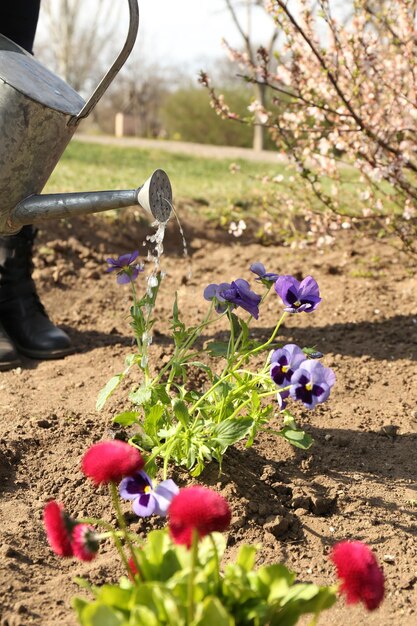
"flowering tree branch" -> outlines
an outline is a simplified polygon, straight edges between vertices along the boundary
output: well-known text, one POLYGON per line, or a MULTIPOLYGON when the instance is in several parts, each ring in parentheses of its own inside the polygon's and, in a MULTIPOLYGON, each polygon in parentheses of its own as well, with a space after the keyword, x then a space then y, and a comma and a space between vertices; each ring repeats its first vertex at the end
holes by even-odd
POLYGON ((254 57, 230 50, 233 59, 244 69, 239 74, 244 80, 274 94, 269 103, 254 101, 249 108, 250 116, 240 117, 230 110, 224 101, 216 101, 216 94, 207 77, 204 83, 210 90, 212 105, 220 115, 242 122, 264 125, 278 148, 290 157, 305 182, 312 186, 315 194, 333 212, 340 212, 341 198, 353 168, 359 172, 359 178, 349 203, 354 210, 354 218, 374 219, 399 236, 404 249, 417 254, 417 153, 415 147, 415 137, 417 133, 417 104, 415 96, 417 84, 417 0, 399 0, 395 3, 355 0, 349 15, 334 16, 329 0, 265 0, 264 5, 280 35, 280 46, 271 59, 271 52, 261 46, 254 57), (325 178, 332 180, 332 193, 322 191, 325 178))

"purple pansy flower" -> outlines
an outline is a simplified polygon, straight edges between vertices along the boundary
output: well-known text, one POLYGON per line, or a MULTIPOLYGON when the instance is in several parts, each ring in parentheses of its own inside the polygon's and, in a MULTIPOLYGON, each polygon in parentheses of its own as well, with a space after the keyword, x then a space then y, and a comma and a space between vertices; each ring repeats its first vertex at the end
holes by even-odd
POLYGON ((163 481, 153 490, 152 481, 145 471, 141 470, 133 476, 124 478, 119 485, 119 493, 122 498, 129 500, 133 500, 133 510, 138 516, 145 517, 154 514, 165 516, 172 500, 179 492, 178 486, 170 479, 163 481))
POLYGON ((144 268, 139 264, 134 264, 139 254, 138 250, 131 253, 124 254, 115 259, 109 258, 106 260, 110 267, 106 271, 108 272, 117 271, 117 284, 126 284, 134 281, 140 272, 144 271, 144 268))
POLYGON ((209 301, 213 300, 215 303, 215 309, 218 313, 222 313, 226 311, 229 306, 232 310, 234 307, 229 305, 232 304, 227 302, 221 294, 223 288, 229 288, 231 284, 227 283, 222 283, 218 284, 210 284, 205 288, 204 293, 204 298, 209 301))
POLYGON ((294 373, 291 378, 290 394, 293 399, 302 401, 304 406, 310 409, 314 408, 316 404, 324 402, 329 397, 331 389, 335 382, 336 378, 332 369, 323 366, 321 362, 313 360, 305 360, 294 373))
POLYGON ((300 282, 292 276, 284 275, 279 277, 275 283, 274 287, 277 293, 281 298, 285 306, 285 311, 292 313, 305 312, 309 313, 315 310, 321 300, 317 283, 313 277, 308 276, 300 282))
POLYGON ((288 344, 281 348, 276 350, 272 353, 271 358, 270 374, 273 381, 279 386, 285 386, 289 385, 292 376, 303 361, 306 360, 306 356, 302 349, 295 344, 288 344))
MULTIPOLYGON (((220 313, 225 311, 230 305, 239 306, 246 310, 257 320, 259 316, 259 304, 261 301, 261 296, 252 291, 248 282, 243 279, 238 279, 230 283, 212 284, 207 286, 204 292, 204 298, 207 300, 214 300, 216 311, 220 313)), ((235 308, 233 306, 229 308, 235 308)))
POLYGON ((258 276, 255 280, 260 281, 269 286, 273 283, 279 278, 279 274, 274 273, 270 272, 266 272, 265 266, 260 262, 256 262, 251 264, 249 269, 258 276))

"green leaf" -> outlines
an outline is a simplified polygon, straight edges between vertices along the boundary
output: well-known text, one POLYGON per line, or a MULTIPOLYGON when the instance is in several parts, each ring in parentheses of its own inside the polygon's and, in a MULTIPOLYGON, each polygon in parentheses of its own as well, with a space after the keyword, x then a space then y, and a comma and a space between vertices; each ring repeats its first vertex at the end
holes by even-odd
POLYGON ((256 555, 258 550, 256 546, 245 544, 240 549, 237 557, 236 564, 241 567, 247 572, 252 571, 254 567, 256 555))
POLYGON ((308 434, 301 430, 293 430, 292 428, 284 427, 280 432, 281 436, 282 436, 290 443, 296 447, 306 450, 310 448, 313 442, 313 438, 308 434))
POLYGON ((269 566, 261 567, 257 572, 253 574, 253 583, 256 587, 259 593, 270 602, 278 600, 285 597, 291 585, 294 581, 295 575, 291 572, 282 564, 274 564, 269 566))
POLYGON ((217 597, 210 596, 204 599, 203 603, 197 604, 195 626, 235 626, 235 620, 233 619, 217 597))
POLYGON ((241 417, 237 418, 228 418, 216 426, 214 430, 213 429, 212 440, 214 441, 223 448, 225 448, 235 443, 245 437, 250 430, 253 420, 249 417, 241 417))
POLYGON ((76 612, 78 620, 82 625, 83 623, 81 617, 82 617, 82 613, 86 606, 89 604, 87 600, 77 597, 72 598, 71 604, 76 612))
POLYGON ((226 357, 228 352, 228 342, 213 341, 209 343, 208 343, 206 347, 206 349, 211 356, 218 357, 226 357))
POLYGON ((296 584, 290 588, 287 594, 282 600, 280 609, 270 620, 271 626, 292 626, 298 622, 300 616, 307 613, 313 613, 317 615, 323 610, 330 608, 336 603, 337 595, 336 587, 320 587, 314 584, 296 584))
POLYGON ((288 410, 284 410, 283 413, 283 424, 291 429, 296 430, 298 430, 296 422, 294 417, 288 410))
POLYGON ((151 437, 156 437, 159 429, 161 425, 161 419, 164 412, 164 407, 159 404, 154 404, 147 412, 143 424, 144 432, 151 437))
POLYGON ((129 394, 129 399, 132 403, 140 406, 141 405, 145 404, 151 400, 152 391, 150 385, 142 384, 138 389, 134 391, 129 394))
POLYGON ((209 376, 212 381, 213 378, 213 373, 210 367, 206 364, 200 361, 189 361, 188 365, 196 367, 206 372, 209 376))
POLYGON ((76 576, 73 580, 80 588, 91 590, 91 583, 86 579, 85 578, 76 576))
POLYGON ((175 416, 182 425, 186 428, 189 424, 190 418, 187 405, 183 400, 179 399, 175 399, 172 404, 175 416))
POLYGON ((97 599, 104 603, 104 604, 122 609, 127 609, 129 605, 131 597, 131 590, 122 589, 117 585, 113 585, 105 584, 99 588, 99 592, 97 596, 97 599))
POLYGON ((260 405, 260 400, 258 392, 254 390, 252 390, 251 397, 251 406, 252 410, 256 412, 259 411, 260 405))
POLYGON ((153 611, 146 606, 136 605, 132 612, 132 619, 129 623, 135 624, 139 624, 142 626, 160 626, 158 619, 155 615, 153 611))
POLYGON ((170 405, 171 403, 171 399, 165 388, 165 384, 160 384, 158 385, 152 389, 152 402, 156 402, 159 401, 163 404, 166 405, 170 405))
POLYGON ((124 616, 121 612, 97 602, 93 602, 84 607, 80 616, 82 626, 122 626, 127 623, 124 616))
POLYGON ((133 424, 138 422, 138 418, 139 414, 137 412, 131 411, 126 411, 117 415, 113 418, 113 422, 123 426, 129 426, 133 424))
POLYGON ((178 295, 175 291, 175 295, 173 307, 173 323, 174 321, 173 328, 177 327, 181 329, 181 330, 185 330, 185 325, 184 323, 180 321, 179 317, 178 300, 178 295))
POLYGON ((303 351, 309 358, 316 359, 321 358, 323 355, 323 353, 322 353, 313 347, 309 348, 304 346, 303 351))
POLYGON ((236 339, 241 330, 240 321, 238 317, 234 313, 230 311, 229 313, 229 317, 233 330, 234 336, 236 339))
POLYGON ((113 393, 120 383, 123 378, 124 374, 122 373, 112 377, 100 391, 97 398, 96 405, 96 410, 100 411, 103 407, 108 399, 113 393))

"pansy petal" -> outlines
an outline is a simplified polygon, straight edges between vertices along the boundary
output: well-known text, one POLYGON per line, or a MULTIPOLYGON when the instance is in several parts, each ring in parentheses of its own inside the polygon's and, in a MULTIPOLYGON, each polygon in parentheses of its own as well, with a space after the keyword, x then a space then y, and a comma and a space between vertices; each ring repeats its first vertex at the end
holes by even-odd
POLYGON ((295 300, 290 301, 287 296, 290 291, 291 290, 294 295, 298 293, 298 289, 299 283, 294 277, 287 275, 283 275, 278 277, 278 278, 274 285, 274 288, 279 297, 282 299, 284 304, 288 306, 293 304, 295 300))
POLYGON ((179 494, 179 487, 175 484, 173 480, 169 479, 162 482, 158 485, 153 493, 156 502, 155 505, 155 513, 162 516, 166 515, 168 509, 171 502, 175 495, 179 494))
POLYGON ((266 272, 265 267, 261 262, 256 262, 252 264, 251 264, 249 269, 260 277, 264 276, 266 272))
POLYGON ((217 284, 209 284, 205 289, 203 294, 205 299, 207 300, 211 300, 216 297, 216 294, 218 286, 217 284))
POLYGON ((133 264, 135 260, 136 260, 139 255, 139 251, 138 250, 134 250, 129 256, 128 265, 129 265, 133 264))
POLYGON ((146 493, 146 490, 152 489, 152 482, 148 475, 142 469, 133 476, 129 476, 124 478, 121 482, 119 486, 119 493, 122 498, 127 499, 135 499, 138 495, 146 493))
POLYGON ((151 493, 147 493, 149 494, 144 494, 136 498, 133 502, 133 510, 137 515, 141 517, 145 517, 149 516, 153 514, 155 510, 156 502, 154 495, 151 493))
POLYGON ((117 279, 117 283, 120 284, 127 284, 131 282, 131 278, 128 273, 124 272, 126 271, 122 271, 118 274, 117 279))
POLYGON ((224 302, 228 301, 228 299, 225 294, 231 289, 231 284, 229 283, 221 283, 217 286, 217 290, 216 297, 219 302, 224 302))
POLYGON ((239 278, 234 281, 232 281, 231 285, 233 285, 237 287, 239 291, 250 291, 250 286, 249 282, 244 279, 239 278))
POLYGON ((319 289, 318 284, 312 276, 308 276, 303 279, 299 285, 299 294, 300 298, 305 299, 304 298, 309 300, 311 296, 313 296, 320 299, 319 289))

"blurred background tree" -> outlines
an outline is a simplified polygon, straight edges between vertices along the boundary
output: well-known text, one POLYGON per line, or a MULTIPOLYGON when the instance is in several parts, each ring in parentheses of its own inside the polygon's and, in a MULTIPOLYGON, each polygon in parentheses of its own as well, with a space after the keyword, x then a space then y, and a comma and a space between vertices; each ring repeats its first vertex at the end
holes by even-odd
MULTIPOLYGON (((260 7, 263 10, 264 0, 225 0, 226 7, 242 39, 242 51, 246 61, 246 70, 254 81, 253 86, 256 101, 258 106, 255 112, 255 122, 253 125, 253 139, 252 146, 254 150, 259 151, 264 149, 265 145, 265 129, 261 118, 257 112, 267 107, 267 90, 266 85, 259 78, 257 71, 258 64, 257 57, 257 51, 260 45, 253 30, 253 11, 260 7), (245 10, 246 24, 240 16, 238 9, 244 7, 245 10)), ((262 37, 264 47, 269 59, 271 58, 279 33, 278 29, 272 25, 270 36, 265 43, 265 33, 262 37)), ((230 52, 234 54, 226 42, 230 52)), ((229 98, 228 103, 233 104, 229 98)))
MULTIPOLYGON (((244 147, 272 148, 273 144, 260 124, 252 128, 246 124, 229 125, 215 113, 205 92, 198 83, 197 71, 193 76, 170 64, 155 61, 151 47, 140 45, 146 37, 146 25, 141 24, 138 44, 104 97, 98 104, 90 117, 83 121, 81 131, 115 134, 115 117, 119 112, 129 118, 129 134, 149 138, 161 138, 244 147)), ((35 52, 38 59, 85 97, 89 96, 117 55, 124 42, 124 31, 120 26, 128 12, 127 3, 109 0, 47 0, 41 0, 41 27, 38 31, 35 52)), ((266 94, 262 84, 243 84, 233 61, 226 55, 221 56, 220 48, 218 58, 211 58, 206 67, 216 81, 216 85, 242 117, 248 114, 247 108, 254 98, 266 104, 266 94)), ((226 12, 232 20, 241 38, 242 53, 256 64, 256 42, 260 36, 254 32, 254 11, 261 11, 261 0, 224 0, 225 4, 219 14, 224 19, 226 12)), ((278 34, 272 29, 270 44, 271 50, 278 34)))
POLYGON ((115 26, 120 16, 122 5, 114 0, 89 0, 94 3, 93 10, 88 15, 88 20, 83 9, 84 0, 41 0, 41 18, 45 27, 42 32, 38 32, 35 49, 36 55, 45 65, 60 76, 77 91, 82 93, 92 88, 100 79, 103 74, 108 63, 117 53, 117 39, 114 35, 115 26))

